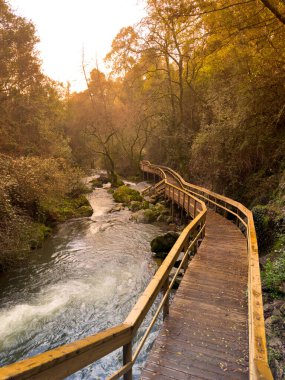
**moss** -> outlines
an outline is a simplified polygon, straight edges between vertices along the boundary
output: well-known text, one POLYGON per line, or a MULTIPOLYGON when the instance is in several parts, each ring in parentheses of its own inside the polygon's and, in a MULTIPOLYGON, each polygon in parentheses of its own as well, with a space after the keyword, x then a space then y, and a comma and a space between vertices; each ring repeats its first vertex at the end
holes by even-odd
POLYGON ((80 195, 79 197, 75 198, 54 199, 41 205, 40 221, 46 224, 51 225, 57 222, 63 222, 67 220, 72 218, 92 216, 93 210, 89 203, 85 195, 80 195))
POLYGON ((131 211, 137 211, 143 209, 148 209, 149 207, 149 202, 144 200, 145 201, 139 202, 141 201, 132 201, 129 206, 128 206, 131 211))
POLYGON ((93 210, 91 206, 87 205, 83 206, 82 206, 76 210, 76 212, 79 218, 80 217, 85 217, 92 216, 93 212, 93 210))
POLYGON ((123 185, 114 191, 113 196, 114 200, 117 202, 122 203, 125 205, 127 205, 131 203, 129 202, 135 201, 139 201, 140 203, 143 199, 139 192, 125 185, 123 185))
POLYGON ((144 210, 144 214, 143 212, 146 221, 149 223, 155 222, 158 216, 157 212, 152 208, 153 209, 148 209, 144 210))
POLYGON ((282 285, 285 281, 285 250, 275 259, 269 259, 267 260, 261 275, 262 275, 262 279, 263 285, 267 291, 271 293, 271 295, 275 298, 279 297, 282 293, 282 288, 281 290, 282 285))
POLYGON ((116 188, 123 186, 124 186, 124 184, 123 180, 118 177, 117 176, 116 182, 113 182, 112 185, 114 187, 118 187, 116 188))
POLYGON ((91 183, 93 189, 96 188, 102 188, 103 186, 103 184, 99 179, 95 178, 96 179, 92 179, 89 183, 91 183))
POLYGON ((169 212, 169 210, 163 205, 159 203, 155 204, 157 205, 154 205, 150 208, 145 210, 144 213, 144 214, 146 218, 150 223, 155 221, 162 215, 166 216, 169 212))
POLYGON ((43 224, 39 223, 33 223, 31 226, 29 233, 30 238, 29 243, 30 250, 31 249, 41 248, 43 240, 51 234, 52 230, 51 228, 43 224))
POLYGON ((274 242, 272 249, 273 253, 274 251, 278 251, 281 250, 284 246, 285 248, 285 235, 278 235, 275 241, 274 242))
POLYGON ((272 245, 274 241, 276 232, 276 218, 277 214, 276 214, 275 210, 268 206, 257 205, 252 209, 256 230, 258 241, 259 246, 261 251, 266 252, 272 245))
POLYGON ((170 231, 163 235, 160 235, 155 238, 151 241, 151 251, 157 253, 167 253, 169 252, 176 241, 178 239, 179 235, 178 233, 170 231))
POLYGON ((281 360, 282 358, 282 353, 278 351, 277 350, 270 347, 269 346, 268 352, 268 356, 269 364, 271 365, 273 360, 281 360))

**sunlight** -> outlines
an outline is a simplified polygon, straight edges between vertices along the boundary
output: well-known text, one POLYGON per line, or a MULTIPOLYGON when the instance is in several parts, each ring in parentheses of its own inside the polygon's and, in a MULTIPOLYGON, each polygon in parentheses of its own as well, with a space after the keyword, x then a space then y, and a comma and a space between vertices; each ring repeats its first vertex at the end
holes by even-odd
POLYGON ((47 1, 29 0, 11 0, 10 4, 17 13, 31 20, 35 25, 41 41, 38 46, 43 63, 44 72, 54 79, 63 82, 70 81, 72 90, 79 91, 86 87, 81 68, 82 51, 84 47, 85 60, 88 68, 93 69, 97 58, 101 70, 105 70, 103 60, 110 49, 113 39, 122 27, 138 22, 144 14, 144 2, 140 0, 85 0, 81 1, 75 0, 51 0, 47 1))

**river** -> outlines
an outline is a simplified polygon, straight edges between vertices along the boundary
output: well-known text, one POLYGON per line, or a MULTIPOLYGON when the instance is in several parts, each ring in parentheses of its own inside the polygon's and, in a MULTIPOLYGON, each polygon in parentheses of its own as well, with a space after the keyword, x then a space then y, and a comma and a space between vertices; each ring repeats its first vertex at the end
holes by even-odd
MULTIPOLYGON (((138 224, 129 220, 130 211, 126 210, 110 213, 114 203, 111 195, 104 189, 95 189, 88 197, 94 211, 92 217, 72 220, 58 226, 53 236, 45 241, 42 248, 31 253, 29 258, 22 267, 1 275, 0 280, 0 364, 5 365, 87 336, 120 323, 124 320, 155 272, 156 265, 151 256, 149 240, 161 232, 158 226, 147 224, 138 224)), ((104 379, 118 368, 122 361, 122 350, 120 349, 69 377, 69 379, 104 379)), ((134 378, 138 379, 148 350, 156 334, 157 325, 152 332, 134 370, 134 378)), ((150 318, 148 314, 146 321, 150 318)))

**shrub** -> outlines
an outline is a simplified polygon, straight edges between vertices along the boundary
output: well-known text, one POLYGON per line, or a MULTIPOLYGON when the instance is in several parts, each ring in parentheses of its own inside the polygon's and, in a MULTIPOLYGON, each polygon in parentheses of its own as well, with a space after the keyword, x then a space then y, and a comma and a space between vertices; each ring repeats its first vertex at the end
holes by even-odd
POLYGON ((255 224, 259 247, 261 251, 266 251, 273 243, 275 235, 275 221, 276 215, 275 211, 271 209, 267 206, 257 205, 252 210, 255 224))
POLYGON ((79 169, 73 167, 64 159, 33 157, 26 157, 14 158, 0 154, 0 270, 3 270, 15 263, 28 252, 31 246, 36 247, 46 232, 41 225, 48 221, 58 221, 65 220, 69 217, 91 215, 92 211, 86 198, 79 196, 84 188, 81 181, 82 173, 79 169), (38 222, 40 225, 35 227, 38 222))
POLYGON ((277 296, 281 291, 282 286, 285 281, 285 250, 283 253, 274 260, 272 260, 268 259, 264 267, 264 271, 262 273, 262 278, 263 284, 266 289, 271 292, 273 296, 277 296))

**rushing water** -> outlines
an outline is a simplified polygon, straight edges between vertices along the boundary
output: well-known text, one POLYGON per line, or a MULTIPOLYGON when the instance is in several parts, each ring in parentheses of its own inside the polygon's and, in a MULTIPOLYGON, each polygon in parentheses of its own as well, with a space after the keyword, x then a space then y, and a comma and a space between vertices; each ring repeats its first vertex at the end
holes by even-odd
MULTIPOLYGON (((151 258, 149 241, 160 232, 159 228, 152 225, 139 224, 129 221, 130 212, 126 210, 112 213, 107 212, 114 206, 112 198, 105 189, 96 189, 89 197, 94 212, 91 218, 81 218, 61 224, 54 235, 44 243, 43 247, 32 254, 24 266, 0 277, 1 302, 0 315, 0 364, 5 365, 89 335, 122 322, 125 318, 150 280, 155 270, 155 265, 151 258)), ((72 379, 103 379, 122 364, 122 351, 121 349, 71 376, 72 379)), ((134 378, 139 378, 140 368, 145 359, 146 351, 155 337, 157 326, 152 333, 134 369, 134 378)), ((148 314, 146 321, 150 318, 148 314)))

